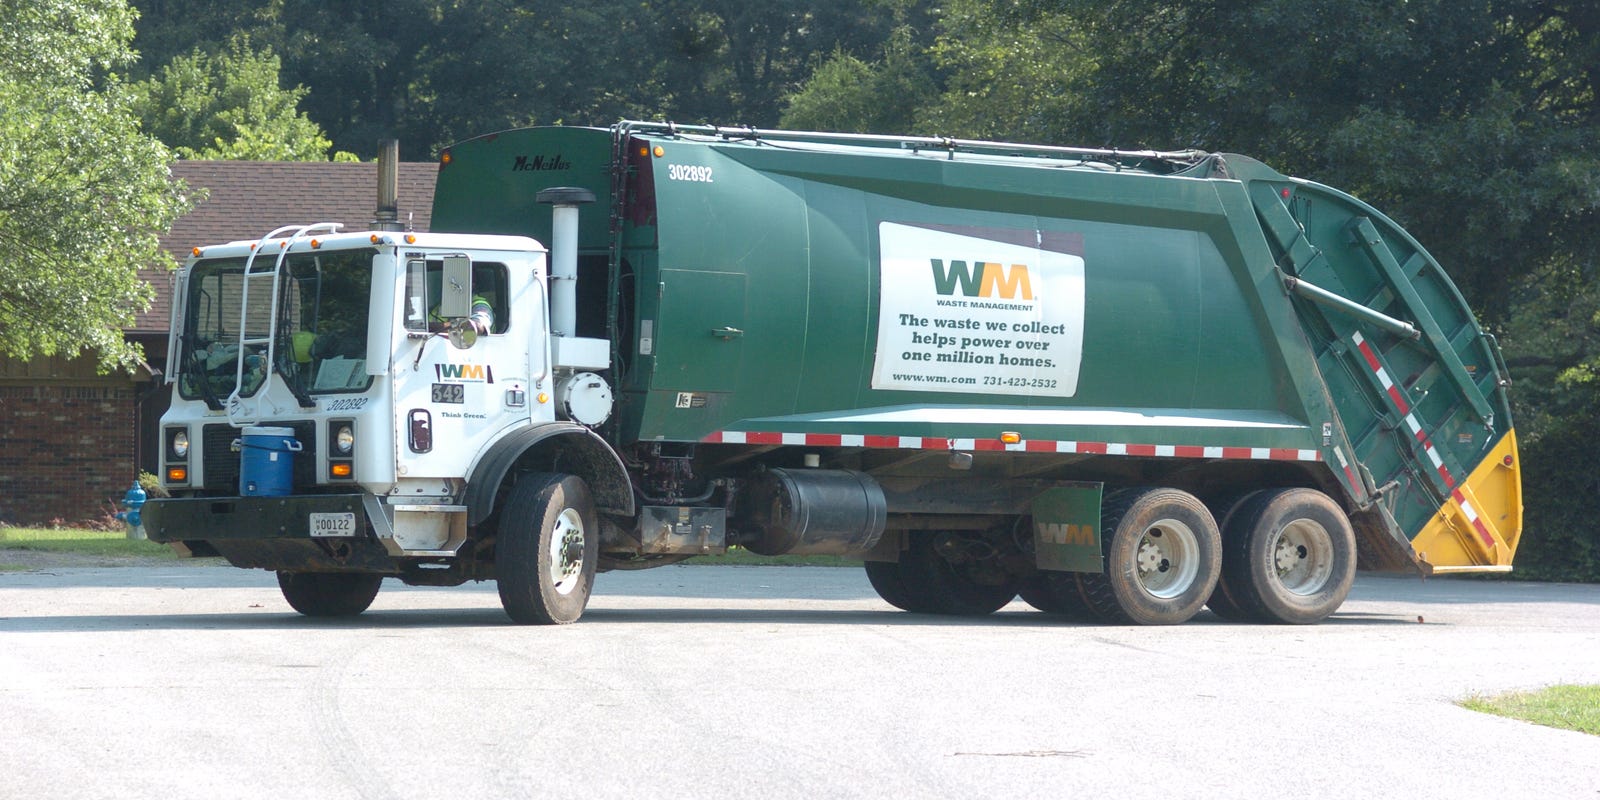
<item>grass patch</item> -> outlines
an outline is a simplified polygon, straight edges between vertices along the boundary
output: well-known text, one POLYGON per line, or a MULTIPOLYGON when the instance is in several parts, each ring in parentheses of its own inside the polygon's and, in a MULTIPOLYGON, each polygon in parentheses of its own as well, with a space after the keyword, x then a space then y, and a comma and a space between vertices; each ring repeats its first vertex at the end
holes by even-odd
POLYGON ((829 555, 796 555, 764 556, 753 553, 740 547, 731 547, 723 554, 696 556, 689 559, 684 563, 694 565, 772 566, 860 567, 861 559, 829 555))
POLYGON ((1538 690, 1513 692, 1491 697, 1472 697, 1460 703, 1467 709, 1520 720, 1550 727, 1581 732, 1600 736, 1600 685, 1557 685, 1538 690))
POLYGON ((165 545, 142 540, 128 539, 123 531, 98 531, 67 529, 0 528, 0 550, 20 550, 78 554, 92 556, 127 556, 165 558, 177 558, 176 554, 165 545))

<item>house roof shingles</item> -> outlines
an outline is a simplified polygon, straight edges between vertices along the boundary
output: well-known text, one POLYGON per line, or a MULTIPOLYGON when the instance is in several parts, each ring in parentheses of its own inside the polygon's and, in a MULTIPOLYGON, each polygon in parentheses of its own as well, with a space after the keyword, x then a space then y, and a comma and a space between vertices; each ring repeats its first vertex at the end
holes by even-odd
MULTIPOLYGON (((172 165, 172 173, 194 189, 205 188, 209 193, 192 211, 178 220, 162 241, 163 247, 181 264, 194 246, 257 238, 280 225, 340 222, 346 231, 370 229, 376 206, 377 178, 376 163, 221 161, 178 161, 172 165)), ((400 219, 418 231, 429 231, 437 164, 411 162, 399 164, 398 192, 400 219)), ((163 270, 147 269, 140 273, 157 291, 150 308, 137 316, 129 334, 165 333, 169 326, 173 275, 163 270)))

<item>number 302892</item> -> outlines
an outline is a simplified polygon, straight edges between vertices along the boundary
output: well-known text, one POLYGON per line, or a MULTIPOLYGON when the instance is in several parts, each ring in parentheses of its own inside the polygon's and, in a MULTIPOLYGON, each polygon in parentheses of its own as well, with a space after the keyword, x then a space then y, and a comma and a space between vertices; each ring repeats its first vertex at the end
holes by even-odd
POLYGON ((691 165, 668 164, 669 179, 676 181, 689 181, 709 183, 713 182, 713 171, 711 167, 691 165))

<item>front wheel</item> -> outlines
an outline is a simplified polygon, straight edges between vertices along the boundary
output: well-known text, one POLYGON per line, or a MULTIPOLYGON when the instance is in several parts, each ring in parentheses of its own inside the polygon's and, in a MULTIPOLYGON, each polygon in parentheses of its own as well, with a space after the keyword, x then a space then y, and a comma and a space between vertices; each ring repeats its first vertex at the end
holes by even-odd
POLYGON ((1199 499, 1184 491, 1168 488, 1129 489, 1108 498, 1102 509, 1102 547, 1105 554, 1104 573, 1080 575, 1083 597, 1098 616, 1108 622, 1145 625, 1177 624, 1189 620, 1207 603, 1221 572, 1220 533, 1212 514, 1199 499))
POLYGON ((302 573, 279 571, 277 577, 281 592, 289 604, 299 613, 313 617, 334 617, 358 615, 370 607, 380 589, 383 575, 366 573, 302 573))
POLYGON ((501 513, 495 554, 498 591, 505 611, 513 621, 523 624, 567 624, 581 617, 590 596, 598 558, 598 520, 590 492, 582 479, 572 475, 528 475, 521 476, 501 513))

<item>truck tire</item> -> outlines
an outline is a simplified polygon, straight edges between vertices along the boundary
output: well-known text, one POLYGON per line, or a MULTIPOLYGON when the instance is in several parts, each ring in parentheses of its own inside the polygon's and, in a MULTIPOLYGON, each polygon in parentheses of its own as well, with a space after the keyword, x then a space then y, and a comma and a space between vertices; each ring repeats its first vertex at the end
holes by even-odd
POLYGON ((1353 583, 1356 565, 1354 532, 1340 505, 1321 492, 1303 487, 1263 492, 1248 499, 1230 519, 1224 533, 1223 574, 1229 593, 1252 618, 1263 622, 1285 624, 1312 624, 1327 618, 1343 604, 1353 583))
POLYGON ((1009 576, 998 575, 972 562, 956 563, 947 558, 935 547, 937 533, 923 536, 911 536, 907 550, 902 551, 899 570, 910 609, 915 612, 959 616, 980 616, 990 614, 1005 606, 1016 597, 1019 581, 1009 576))
POLYGON ((500 517, 495 554, 497 585, 503 608, 512 621, 523 624, 566 624, 580 619, 591 593, 598 557, 598 518, 588 487, 577 475, 522 475, 510 493, 500 517))
POLYGON ((1261 493, 1257 490, 1226 497, 1209 505, 1223 537, 1223 569, 1216 586, 1206 604, 1215 615, 1227 621, 1253 621, 1256 617, 1237 600, 1239 590, 1229 584, 1230 575, 1226 563, 1226 550, 1230 539, 1231 521, 1248 500, 1261 493))
POLYGON ((277 577, 281 592, 291 607, 301 614, 312 617, 334 617, 358 615, 369 608, 379 591, 384 576, 370 573, 302 573, 279 571, 277 577))
POLYGON ((1146 625, 1178 624, 1189 620, 1203 607, 1213 591, 1221 569, 1220 534, 1213 516, 1200 500, 1187 492, 1169 488, 1129 489, 1111 494, 1102 507, 1102 548, 1106 559, 1103 573, 1080 575, 1084 597, 1093 611, 1107 622, 1146 625))
POLYGON ((1036 575, 1024 581, 1019 589, 1020 598, 1039 611, 1063 617, 1074 621, 1091 622, 1100 621, 1099 617, 1089 606, 1083 596, 1077 573, 1042 571, 1036 575))
POLYGON ((919 608, 913 603, 900 571, 899 562, 865 561, 864 568, 870 584, 881 599, 898 609, 915 612, 925 612, 929 609, 919 608))

